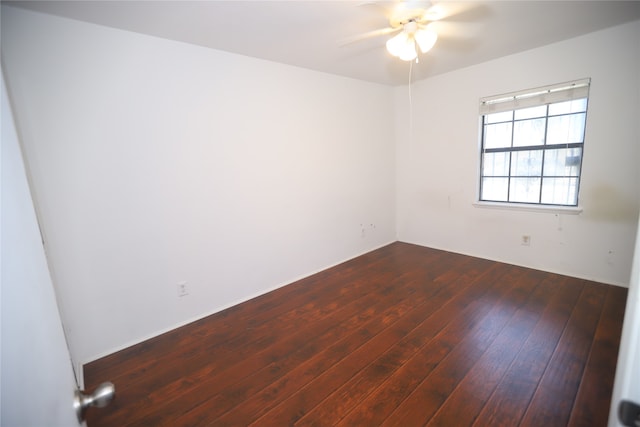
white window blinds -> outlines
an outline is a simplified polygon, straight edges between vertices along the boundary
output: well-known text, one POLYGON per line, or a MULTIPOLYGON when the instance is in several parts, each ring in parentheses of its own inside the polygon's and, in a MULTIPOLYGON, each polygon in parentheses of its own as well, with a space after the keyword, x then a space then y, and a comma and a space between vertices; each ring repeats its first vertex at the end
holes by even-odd
POLYGON ((501 112, 531 107, 576 99, 587 98, 589 93, 590 80, 589 78, 558 84, 527 90, 482 98, 480 100, 480 115, 484 115, 501 112))

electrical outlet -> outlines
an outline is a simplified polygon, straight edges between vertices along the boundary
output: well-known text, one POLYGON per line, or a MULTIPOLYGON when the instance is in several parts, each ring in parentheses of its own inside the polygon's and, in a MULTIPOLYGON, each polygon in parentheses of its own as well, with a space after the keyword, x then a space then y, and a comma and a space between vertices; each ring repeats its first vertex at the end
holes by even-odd
POLYGON ((178 297, 183 297, 189 295, 189 291, 188 289, 187 282, 186 281, 182 281, 177 284, 177 291, 178 297))
POLYGON ((527 235, 523 235, 521 238, 521 245, 524 246, 530 246, 531 236, 527 235))

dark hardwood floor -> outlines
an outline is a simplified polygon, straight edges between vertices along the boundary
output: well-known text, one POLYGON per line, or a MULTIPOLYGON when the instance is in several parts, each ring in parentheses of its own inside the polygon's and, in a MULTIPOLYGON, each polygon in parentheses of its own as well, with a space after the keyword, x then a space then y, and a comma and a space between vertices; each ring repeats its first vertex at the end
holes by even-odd
POLYGON ((359 426, 606 426, 627 289, 402 243, 395 243, 282 288, 86 365, 84 371, 87 391, 108 379, 116 384, 116 398, 110 407, 88 412, 88 426, 286 426, 290 425, 359 426))

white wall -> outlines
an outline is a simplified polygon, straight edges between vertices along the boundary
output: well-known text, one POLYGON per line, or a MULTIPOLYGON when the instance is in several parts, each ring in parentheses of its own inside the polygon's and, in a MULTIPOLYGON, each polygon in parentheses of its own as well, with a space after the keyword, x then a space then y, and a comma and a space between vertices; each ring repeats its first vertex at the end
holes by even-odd
POLYGON ((2 6, 2 55, 33 183, 72 355, 77 362, 83 363, 186 322, 214 312, 395 240, 393 91, 389 88, 194 46, 2 6), (188 281, 189 296, 177 298, 177 282, 188 281))
POLYGON ((632 23, 434 77, 414 84, 412 90, 413 116, 413 135, 409 135, 409 107, 407 86, 396 90, 396 115, 398 123, 397 168, 397 225, 399 240, 628 287, 640 197, 639 153, 640 129, 640 21, 632 23), (479 130, 478 101, 481 97, 577 79, 591 76, 591 85, 580 194, 581 215, 575 215, 484 209, 471 206, 477 196, 479 152, 479 130), (531 246, 520 246, 522 235, 531 235, 531 246))

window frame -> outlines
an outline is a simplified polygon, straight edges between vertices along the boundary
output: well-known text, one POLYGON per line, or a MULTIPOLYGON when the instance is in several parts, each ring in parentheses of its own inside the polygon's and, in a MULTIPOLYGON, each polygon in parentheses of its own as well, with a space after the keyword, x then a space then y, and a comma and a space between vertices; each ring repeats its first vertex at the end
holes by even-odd
POLYGON ((484 98, 480 99, 479 132, 479 151, 477 195, 474 207, 500 208, 534 211, 548 211, 556 213, 581 213, 580 194, 583 171, 584 147, 589 99, 590 79, 583 79, 574 81, 484 98), (549 121, 555 117, 574 116, 584 113, 584 121, 580 143, 575 141, 558 144, 548 144, 549 121), (576 175, 545 175, 545 164, 548 154, 556 150, 576 149, 580 149, 580 159, 576 175), (552 203, 544 202, 544 179, 563 179, 575 178, 575 204, 552 203), (518 122, 543 119, 543 144, 518 146, 514 144, 515 127, 518 122), (515 174, 512 154, 523 151, 540 153, 540 167, 539 174, 522 176, 515 174), (537 187, 537 201, 510 200, 512 180, 519 177, 538 179, 537 187), (509 146, 485 148, 486 125, 510 123, 509 146), (484 180, 493 177, 507 179, 506 200, 482 199, 484 180), (485 175, 485 153, 505 153, 510 157, 505 169, 506 175, 485 175), (585 98, 584 110, 555 114, 550 112, 549 105, 567 101, 573 101, 585 98), (518 118, 516 112, 523 109, 544 106, 544 115, 518 118), (504 112, 511 112, 509 120, 486 123, 488 115, 504 112))

